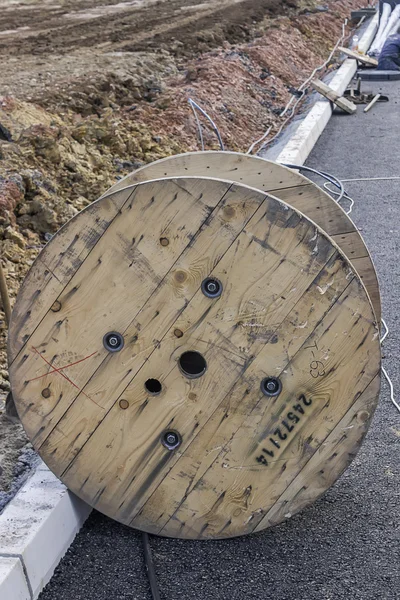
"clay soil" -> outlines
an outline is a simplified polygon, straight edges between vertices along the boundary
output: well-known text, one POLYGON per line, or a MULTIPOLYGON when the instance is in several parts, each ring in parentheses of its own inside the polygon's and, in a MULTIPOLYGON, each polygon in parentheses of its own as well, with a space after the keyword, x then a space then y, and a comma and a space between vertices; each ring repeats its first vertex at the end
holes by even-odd
MULTIPOLYGON (((102 194, 116 180, 144 163, 178 152, 199 149, 196 125, 188 104, 189 96, 201 104, 217 123, 227 149, 245 151, 270 125, 275 131, 280 125, 279 113, 300 84, 327 56, 339 36, 343 19, 362 4, 362 0, 327 0, 320 4, 314 0, 89 0, 0 0, 0 234, 1 256, 13 302, 26 273, 41 248, 63 223, 102 194)), ((6 420, 3 403, 9 388, 5 348, 6 332, 4 313, 0 312, 0 486, 4 493, 21 467, 21 452, 26 452, 27 441, 20 425, 6 420)), ((204 128, 206 148, 218 148, 213 133, 204 128)))

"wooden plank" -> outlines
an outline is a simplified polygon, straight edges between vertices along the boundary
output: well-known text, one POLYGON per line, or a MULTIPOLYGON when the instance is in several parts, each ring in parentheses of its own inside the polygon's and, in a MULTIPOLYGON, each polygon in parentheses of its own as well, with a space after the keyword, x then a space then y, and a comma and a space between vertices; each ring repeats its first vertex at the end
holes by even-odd
POLYGON ((340 248, 351 262, 357 258, 368 258, 369 254, 367 248, 363 239, 358 231, 354 231, 346 234, 340 233, 331 236, 333 240, 340 248))
MULTIPOLYGON (((357 275, 335 244, 310 220, 276 198, 242 185, 201 178, 150 181, 124 191, 126 200, 117 215, 58 295, 59 311, 47 311, 9 370, 13 393, 25 429, 43 458, 74 492, 101 511, 133 527, 185 538, 227 537, 253 531, 302 472, 378 374, 380 363, 379 329, 367 294, 357 275), (108 353, 102 342, 106 331, 122 332, 126 344, 120 352, 108 353), (195 352, 198 360, 206 361, 194 379, 181 363, 184 352, 195 352), (278 377, 283 387, 278 396, 266 397, 259 386, 265 376, 278 377), (206 276, 222 282, 222 295, 212 300, 200 288, 206 276), (178 431, 182 442, 174 452, 160 443, 166 431, 178 431)), ((350 436, 342 442, 343 451, 351 455, 360 440, 350 436)), ((313 471, 308 476, 311 489, 314 477, 319 492, 324 481, 313 471)), ((325 478, 329 486, 336 471, 328 455, 332 476, 325 478)), ((21 295, 31 296, 32 288, 23 286, 21 295)), ((373 408, 378 398, 372 394, 370 404, 373 408)), ((51 241, 46 249, 51 258, 51 241)))
POLYGON ((375 307, 379 304, 380 306, 380 294, 379 283, 376 271, 370 257, 356 258, 352 259, 352 265, 359 275, 363 283, 366 287, 371 301, 375 307))
MULTIPOLYGON (((169 157, 142 167, 118 182, 108 190, 107 194, 132 184, 158 178, 180 176, 184 174, 188 176, 215 177, 241 183, 271 193, 304 214, 331 236, 350 260, 369 257, 366 245, 353 222, 337 202, 326 192, 308 179, 292 169, 257 157, 231 152, 195 152, 169 157)), ((381 318, 381 304, 375 271, 371 259, 359 263, 360 273, 373 300, 373 305, 379 323, 381 318), (368 287, 370 280, 372 288, 368 287)))
POLYGON ((381 95, 379 92, 378 94, 376 94, 369 104, 364 108, 364 113, 365 113, 369 112, 378 101, 380 99, 381 95))
POLYGON ((314 80, 310 83, 316 91, 331 101, 344 111, 350 114, 354 114, 357 110, 357 106, 349 100, 338 94, 331 88, 320 80, 314 80))
POLYGON ((340 51, 350 58, 356 59, 360 63, 376 67, 378 66, 378 60, 375 59, 371 57, 352 50, 348 48, 343 47, 339 47, 338 50, 340 51))

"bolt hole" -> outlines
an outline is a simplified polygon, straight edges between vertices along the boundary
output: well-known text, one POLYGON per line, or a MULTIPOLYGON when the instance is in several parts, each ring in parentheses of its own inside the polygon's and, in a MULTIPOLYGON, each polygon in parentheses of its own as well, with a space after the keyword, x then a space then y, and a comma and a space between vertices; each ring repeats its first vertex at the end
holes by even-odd
POLYGON ((218 298, 222 293, 223 288, 221 283, 218 279, 211 277, 204 279, 201 285, 201 289, 204 295, 210 298, 218 298))
POLYGON ((261 390, 264 395, 272 397, 279 395, 282 389, 282 385, 280 380, 274 377, 267 377, 262 380, 261 385, 261 390))
POLYGON ((173 430, 169 430, 164 432, 161 437, 161 442, 164 447, 171 451, 174 450, 182 444, 182 438, 178 431, 173 430))
POLYGON ((203 356, 199 353, 195 351, 188 351, 183 353, 179 359, 179 366, 181 371, 186 377, 191 378, 197 378, 203 376, 207 368, 207 363, 203 356))
POLYGON ((157 395, 161 393, 162 389, 162 385, 160 381, 156 379, 152 378, 149 378, 145 383, 145 387, 148 392, 153 395, 157 395))
POLYGON ((110 352, 119 352, 123 348, 124 344, 124 338, 120 333, 116 332, 109 332, 104 336, 103 340, 103 344, 106 349, 110 352))

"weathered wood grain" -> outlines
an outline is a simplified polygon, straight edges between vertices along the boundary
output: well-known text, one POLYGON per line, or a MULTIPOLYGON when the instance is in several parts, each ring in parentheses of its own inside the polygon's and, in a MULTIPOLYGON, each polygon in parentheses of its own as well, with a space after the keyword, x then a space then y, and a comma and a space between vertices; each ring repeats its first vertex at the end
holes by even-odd
POLYGON ((354 114, 357 110, 357 106, 352 102, 340 95, 334 90, 323 82, 319 80, 314 80, 310 83, 316 91, 322 95, 335 104, 344 111, 349 114, 354 114))
POLYGON ((297 172, 282 165, 253 156, 230 152, 196 152, 173 156, 152 163, 140 168, 119 181, 107 191, 106 196, 117 190, 136 183, 164 177, 185 176, 215 177, 245 184, 272 194, 303 213, 333 238, 349 260, 364 258, 358 264, 359 274, 363 279, 372 302, 379 324, 381 317, 381 305, 378 279, 366 245, 355 225, 338 203, 326 192, 308 179, 297 172))
MULTIPOLYGON (((361 433, 336 437, 345 420, 359 414, 359 399, 368 397, 368 416, 377 402, 380 355, 379 332, 370 300, 354 269, 334 243, 313 222, 274 197, 245 186, 210 179, 186 178, 148 182, 120 191, 121 208, 82 261, 77 262, 73 274, 59 257, 57 235, 46 247, 48 265, 54 245, 59 272, 67 271, 54 313, 54 290, 42 288, 43 306, 53 305, 33 323, 32 333, 10 368, 10 381, 20 416, 31 440, 49 466, 78 496, 123 523, 165 535, 200 538, 228 537, 248 533, 281 520, 288 511, 270 512, 287 500, 301 508, 331 485, 359 445, 361 433), (206 372, 196 379, 186 377, 178 365, 184 351, 197 351, 206 359, 206 372), (103 335, 109 331, 122 332, 126 344, 121 352, 109 353, 103 346, 103 335), (222 297, 211 300, 201 292, 201 282, 210 275, 223 284, 222 297), (265 376, 279 377, 283 387, 278 397, 265 397, 259 386, 265 376), (167 429, 178 430, 183 442, 175 451, 168 451, 159 440, 167 429), (151 395, 145 386, 151 378, 160 381, 161 393, 151 395), (304 471, 307 482, 307 495, 301 495, 295 483, 304 471), (341 452, 323 453, 327 440, 336 440, 341 452), (287 431, 278 448, 272 441, 279 426, 283 434, 287 431), (328 460, 327 476, 319 474, 328 460)), ((33 274, 21 289, 21 304, 39 287, 33 274)), ((17 319, 10 330, 10 338, 21 330, 17 319)), ((73 227, 79 229, 80 214, 74 220, 73 227)))
MULTIPOLYGON (((82 389, 105 359, 112 370, 117 357, 108 353, 102 346, 102 338, 109 330, 124 332, 145 301, 156 289, 179 255, 186 247, 230 187, 230 183, 214 182, 209 183, 190 181, 177 184, 170 180, 161 189, 158 183, 123 192, 127 198, 117 217, 56 299, 61 309, 55 313, 50 309, 40 323, 40 327, 34 331, 24 349, 10 367, 10 376, 23 365, 24 379, 18 379, 13 387, 15 395, 29 390, 28 395, 40 397, 43 389, 50 390, 49 398, 43 398, 40 404, 30 403, 24 410, 26 432, 36 447, 42 442, 80 392, 80 402, 95 406, 104 413, 107 405, 107 391, 90 396, 82 389), (44 358, 57 367, 77 362, 63 377, 53 374, 42 377, 50 369, 44 358), (166 248, 160 244, 161 237, 167 237, 171 242, 166 248)), ((49 246, 55 244, 55 252, 59 253, 56 236, 49 246)), ((10 341, 14 334, 11 328, 10 341)), ((154 345, 152 339, 148 345, 154 345)))
POLYGON ((116 216, 129 196, 134 192, 132 188, 127 196, 127 192, 119 192, 100 202, 95 202, 80 213, 79 220, 72 219, 60 230, 52 241, 51 246, 47 245, 40 254, 26 277, 24 284, 30 291, 32 295, 19 294, 13 309, 11 328, 14 334, 9 337, 8 348, 8 361, 12 362, 31 335, 35 327, 39 324, 80 265, 86 258, 116 216))

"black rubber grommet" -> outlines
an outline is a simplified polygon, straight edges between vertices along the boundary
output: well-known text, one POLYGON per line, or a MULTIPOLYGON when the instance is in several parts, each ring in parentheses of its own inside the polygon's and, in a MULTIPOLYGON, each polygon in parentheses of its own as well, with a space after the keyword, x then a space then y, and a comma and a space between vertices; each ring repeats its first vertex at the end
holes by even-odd
POLYGON ((164 447, 170 451, 174 450, 180 446, 182 442, 182 438, 178 431, 172 430, 167 430, 162 434, 161 438, 161 442, 164 447))
POLYGON ((221 296, 223 289, 222 283, 218 279, 211 277, 209 277, 202 281, 201 288, 204 295, 210 298, 217 298, 221 296))
POLYGON ((124 343, 124 338, 120 333, 116 332, 109 332, 103 336, 103 344, 106 350, 110 352, 118 352, 123 349, 124 343))
POLYGON ((274 377, 265 377, 261 382, 261 390, 263 394, 270 397, 274 397, 279 395, 282 389, 282 385, 280 380, 274 377))

